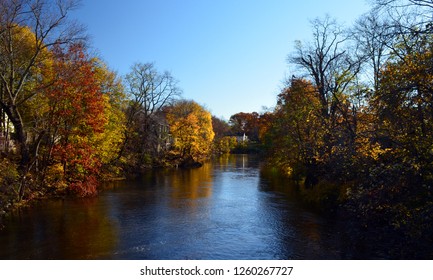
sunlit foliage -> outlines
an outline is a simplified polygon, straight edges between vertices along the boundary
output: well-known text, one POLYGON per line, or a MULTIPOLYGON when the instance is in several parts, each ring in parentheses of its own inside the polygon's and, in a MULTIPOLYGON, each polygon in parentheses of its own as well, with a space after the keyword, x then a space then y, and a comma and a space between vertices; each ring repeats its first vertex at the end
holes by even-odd
POLYGON ((108 122, 105 112, 108 102, 108 97, 103 96, 95 74, 92 60, 85 55, 80 45, 73 45, 65 52, 59 48, 55 52, 55 61, 53 67, 55 78, 54 84, 49 87, 46 94, 50 108, 49 113, 49 125, 51 142, 52 160, 60 163, 63 167, 64 176, 71 189, 83 196, 96 193, 97 178, 102 162, 98 152, 99 147, 95 145, 98 141, 99 135, 103 133, 108 122))
POLYGON ((210 155, 212 144, 214 137, 214 132, 212 128, 212 123, 211 114, 200 105, 193 101, 182 100, 167 109, 167 118, 172 136, 174 140, 173 149, 174 154, 179 158, 181 164, 187 165, 202 162, 210 155))

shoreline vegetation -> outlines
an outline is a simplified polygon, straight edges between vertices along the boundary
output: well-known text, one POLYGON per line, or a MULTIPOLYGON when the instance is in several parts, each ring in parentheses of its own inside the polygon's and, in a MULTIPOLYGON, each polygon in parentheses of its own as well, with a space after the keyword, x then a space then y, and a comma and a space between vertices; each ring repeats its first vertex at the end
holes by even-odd
POLYGON ((431 2, 423 6, 423 1, 388 1, 376 0, 372 10, 358 19, 353 26, 344 27, 329 16, 312 20, 312 41, 297 41, 286 61, 297 70, 286 80, 273 108, 261 113, 239 113, 232 115, 228 121, 215 117, 203 106, 192 100, 184 100, 177 81, 168 71, 161 71, 152 63, 134 63, 127 75, 120 77, 99 58, 92 55, 84 31, 67 17, 76 6, 76 1, 18 1, 0 2, 0 171, 0 219, 10 211, 31 201, 53 196, 74 196, 83 197, 97 195, 98 185, 104 180, 134 176, 149 168, 198 167, 213 154, 238 153, 260 153, 274 170, 297 184, 302 198, 325 214, 344 216, 356 236, 368 232, 386 242, 401 244, 392 255, 396 257, 433 258, 432 252, 426 252, 425 244, 433 244, 433 23, 431 2))

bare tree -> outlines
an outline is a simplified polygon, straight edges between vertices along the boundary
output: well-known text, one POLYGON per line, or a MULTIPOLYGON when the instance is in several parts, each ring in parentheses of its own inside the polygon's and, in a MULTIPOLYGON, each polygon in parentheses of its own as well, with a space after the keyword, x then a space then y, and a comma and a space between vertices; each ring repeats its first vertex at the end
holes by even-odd
POLYGON ((384 7, 399 8, 403 8, 411 6, 415 6, 427 8, 433 8, 433 0, 374 0, 376 1, 372 1, 379 7, 384 7))
POLYGON ((331 154, 332 148, 345 142, 347 147, 351 148, 348 152, 353 153, 357 130, 357 108, 353 99, 360 94, 350 88, 356 88, 357 79, 363 62, 363 56, 359 57, 358 45, 353 43, 350 39, 349 33, 344 29, 334 20, 328 16, 323 19, 317 19, 312 22, 313 32, 313 37, 311 42, 304 45, 298 41, 295 47, 295 51, 288 59, 289 63, 296 64, 313 84, 316 88, 318 97, 321 105, 319 114, 321 118, 322 126, 325 130, 322 140, 324 144, 319 152, 325 154, 331 154))
POLYGON ((177 82, 169 72, 158 73, 153 63, 135 63, 131 68, 131 72, 126 77, 127 90, 131 98, 137 107, 137 113, 141 113, 147 118, 151 116, 156 112, 160 111, 163 107, 171 103, 176 97, 180 96, 181 91, 177 86, 177 82))
POLYGON ((433 0, 374 0, 373 3, 375 4, 374 9, 378 14, 382 13, 382 17, 388 17, 394 24, 395 29, 401 34, 408 34, 417 35, 421 33, 433 34, 433 13, 432 15, 433 7, 433 0))
POLYGON ((352 38, 355 40, 359 47, 360 54, 364 59, 368 66, 365 72, 371 81, 371 84, 374 91, 377 91, 379 86, 379 74, 382 67, 389 57, 393 45, 395 40, 393 29, 390 22, 386 19, 381 18, 373 9, 371 12, 363 16, 356 22, 352 32, 352 38))
POLYGON ((176 79, 167 71, 161 73, 157 71, 153 63, 135 63, 131 68, 130 73, 126 75, 125 79, 126 83, 126 89, 131 101, 127 114, 127 125, 130 129, 125 131, 125 139, 123 147, 119 156, 122 156, 124 150, 128 145, 133 133, 129 130, 132 128, 138 130, 140 137, 139 142, 141 149, 140 153, 146 153, 150 149, 155 150, 158 145, 154 142, 158 139, 157 123, 157 116, 165 106, 172 104, 173 101, 181 95, 181 91, 177 84, 176 79))
MULTIPOLYGON (((20 165, 24 183, 26 173, 31 169, 32 161, 32 155, 31 146, 28 140, 28 127, 23 118, 26 102, 39 93, 36 86, 31 87, 30 83, 40 82, 41 78, 38 70, 47 58, 47 53, 51 46, 66 44, 83 38, 83 28, 68 20, 69 12, 77 7, 79 1, 71 0, 0 0, 0 85, 1 93, 0 106, 12 124, 15 132, 15 139, 20 150, 21 159, 20 165)), ((23 187, 20 191, 20 199, 23 194, 23 187)))
POLYGON ((322 117, 327 121, 335 113, 341 103, 339 96, 340 93, 344 92, 347 87, 360 70, 361 62, 359 58, 351 55, 348 50, 343 47, 348 41, 347 33, 333 20, 328 16, 323 20, 317 19, 312 22, 313 32, 313 39, 311 43, 304 46, 300 41, 296 42, 294 55, 289 56, 288 61, 298 66, 309 75, 311 79, 317 88, 322 107, 322 117))

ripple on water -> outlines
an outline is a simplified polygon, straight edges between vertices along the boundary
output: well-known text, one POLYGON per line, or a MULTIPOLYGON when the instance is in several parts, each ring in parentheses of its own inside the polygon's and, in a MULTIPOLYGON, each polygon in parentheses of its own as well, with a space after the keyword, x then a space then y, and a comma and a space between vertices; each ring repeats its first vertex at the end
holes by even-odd
POLYGON ((338 239, 329 234, 332 230, 325 220, 301 207, 293 199, 281 192, 284 186, 272 186, 273 180, 262 179, 257 161, 247 156, 232 155, 216 165, 209 163, 204 167, 192 170, 155 171, 138 181, 117 182, 115 188, 105 190, 99 197, 89 200, 76 200, 72 202, 53 203, 45 202, 41 210, 29 211, 22 214, 19 219, 10 220, 5 231, 0 232, 0 253, 3 258, 33 256, 39 258, 82 259, 266 259, 338 258, 338 239))

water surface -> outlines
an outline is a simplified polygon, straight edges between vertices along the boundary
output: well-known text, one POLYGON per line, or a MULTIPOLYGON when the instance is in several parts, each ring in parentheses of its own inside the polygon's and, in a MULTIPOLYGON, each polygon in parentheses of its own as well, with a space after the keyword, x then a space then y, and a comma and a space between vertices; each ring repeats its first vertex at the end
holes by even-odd
POLYGON ((139 180, 112 183, 96 198, 45 201, 34 207, 23 210, 6 221, 6 229, 0 232, 0 259, 7 259, 338 259, 346 257, 342 254, 339 232, 332 222, 302 206, 287 185, 260 172, 260 162, 256 157, 244 155, 231 155, 206 164, 201 168, 189 170, 161 170, 149 172, 139 180))

